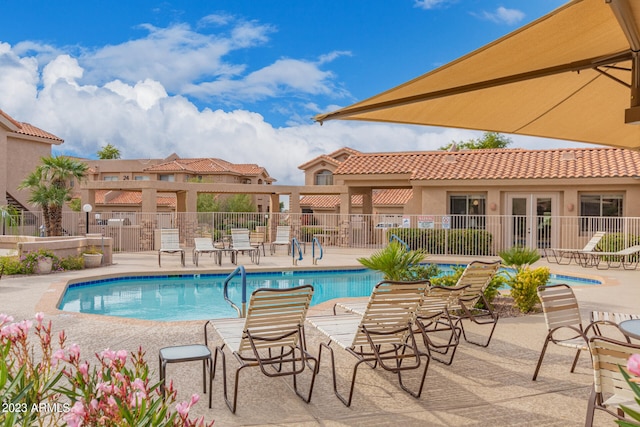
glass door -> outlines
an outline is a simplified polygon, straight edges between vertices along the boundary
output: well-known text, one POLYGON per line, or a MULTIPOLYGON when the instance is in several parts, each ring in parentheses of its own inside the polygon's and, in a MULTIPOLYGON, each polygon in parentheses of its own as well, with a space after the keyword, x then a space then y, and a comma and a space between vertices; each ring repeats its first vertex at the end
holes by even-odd
POLYGON ((554 246, 555 235, 552 226, 552 218, 555 213, 555 208, 558 204, 558 194, 554 193, 535 193, 531 194, 519 193, 509 193, 507 196, 507 214, 510 215, 506 223, 508 227, 505 234, 507 241, 507 246, 520 246, 540 249, 554 246))

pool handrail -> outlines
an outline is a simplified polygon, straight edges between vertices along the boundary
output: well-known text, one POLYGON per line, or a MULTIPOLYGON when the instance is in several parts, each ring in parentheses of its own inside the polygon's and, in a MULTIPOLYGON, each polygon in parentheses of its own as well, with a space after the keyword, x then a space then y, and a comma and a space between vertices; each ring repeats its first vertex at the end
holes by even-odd
POLYGON ((410 250, 410 246, 404 241, 395 234, 392 233, 390 236, 389 241, 390 243, 394 240, 398 241, 401 244, 405 247, 408 252, 410 250))
POLYGON ((246 277, 246 271, 243 265, 239 266, 225 279, 223 287, 223 294, 224 298, 237 312, 239 318, 244 318, 246 314, 246 290, 247 286, 246 277), (241 276, 242 292, 242 309, 238 308, 228 296, 228 284, 239 272, 241 276))
POLYGON ((313 264, 316 265, 318 260, 322 259, 323 255, 323 249, 321 244, 318 238, 314 237, 312 240, 312 256, 313 264), (317 243, 319 250, 320 254, 318 258, 315 257, 315 247, 317 243))
POLYGON ((297 265, 297 261, 303 259, 303 256, 301 246, 297 238, 293 237, 291 241, 291 251, 293 263, 293 265, 297 265), (295 250, 297 248, 299 256, 299 257, 296 261, 296 257, 295 250))

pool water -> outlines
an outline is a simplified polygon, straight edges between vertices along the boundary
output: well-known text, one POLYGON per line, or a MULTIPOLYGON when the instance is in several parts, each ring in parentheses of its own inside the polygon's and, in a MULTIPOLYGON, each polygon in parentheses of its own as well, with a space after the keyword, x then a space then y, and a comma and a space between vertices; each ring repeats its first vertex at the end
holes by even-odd
MULTIPOLYGON (((190 274, 188 275, 170 275, 123 277, 77 283, 69 285, 58 308, 67 311, 160 321, 201 320, 215 318, 238 317, 236 312, 223 298, 223 287, 227 274, 190 274)), ((256 288, 285 288, 307 284, 314 285, 314 294, 311 304, 315 305, 336 298, 369 296, 374 285, 382 280, 382 274, 366 269, 352 270, 295 271, 259 273, 247 273, 247 300, 256 288)), ((234 277, 229 285, 228 290, 229 298, 240 308, 242 300, 242 289, 240 277, 234 277)), ((601 284, 595 280, 553 275, 551 283, 566 283, 570 285, 601 284)), ((452 265, 439 265, 443 275, 451 273, 452 265)))

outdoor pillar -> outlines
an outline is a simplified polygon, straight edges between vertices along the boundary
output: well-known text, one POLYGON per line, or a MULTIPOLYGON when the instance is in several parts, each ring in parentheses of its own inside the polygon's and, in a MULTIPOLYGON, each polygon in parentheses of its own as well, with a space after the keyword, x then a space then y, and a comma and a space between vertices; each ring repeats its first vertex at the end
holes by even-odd
POLYGON ((197 190, 187 190, 185 191, 180 191, 176 193, 177 201, 176 212, 184 212, 193 213, 197 212, 197 190))
POLYGON ((269 218, 267 226, 268 240, 270 242, 275 240, 277 227, 278 226, 280 210, 280 198, 279 194, 270 194, 269 211, 269 218))
POLYGON ((142 189, 142 198, 141 209, 142 213, 157 213, 157 190, 153 188, 148 189, 142 189))
POLYGON ((4 206, 8 205, 6 197, 8 176, 7 178, 7 171, 10 170, 10 165, 8 165, 7 147, 8 143, 7 140, 7 132, 0 132, 0 206, 4 206))

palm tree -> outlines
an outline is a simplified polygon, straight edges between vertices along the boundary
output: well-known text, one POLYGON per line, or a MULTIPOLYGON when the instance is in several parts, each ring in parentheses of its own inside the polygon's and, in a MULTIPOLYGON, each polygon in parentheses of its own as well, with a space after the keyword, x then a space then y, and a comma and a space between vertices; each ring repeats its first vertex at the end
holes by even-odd
POLYGON ((42 164, 22 181, 19 188, 26 188, 31 190, 30 203, 41 208, 43 213, 47 235, 52 236, 62 236, 62 210, 65 202, 71 201, 71 189, 68 185, 69 180, 74 179, 80 182, 84 177, 88 166, 84 163, 62 156, 51 156, 41 159, 42 164))
POLYGON ((411 268, 418 265, 425 258, 426 254, 423 250, 407 250, 404 245, 400 244, 399 242, 393 241, 384 248, 374 253, 368 258, 359 258, 356 260, 366 267, 373 270, 382 272, 386 280, 400 281, 401 280, 411 280, 414 278, 409 278, 411 274, 411 268))

